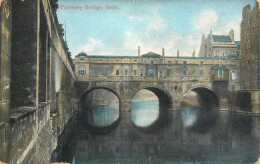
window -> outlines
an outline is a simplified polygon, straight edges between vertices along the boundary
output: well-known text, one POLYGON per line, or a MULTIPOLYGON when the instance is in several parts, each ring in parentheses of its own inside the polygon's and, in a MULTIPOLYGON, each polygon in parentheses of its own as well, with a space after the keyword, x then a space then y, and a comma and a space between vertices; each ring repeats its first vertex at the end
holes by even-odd
POLYGON ((171 61, 168 61, 168 66, 171 66, 171 61))
POLYGON ((163 64, 163 59, 159 59, 159 64, 163 64))
POLYGON ((107 70, 107 76, 110 76, 111 75, 110 70, 107 70))
POLYGON ((162 70, 160 70, 160 75, 158 76, 162 77, 162 70))
POLYGON ((128 72, 129 71, 125 70, 125 76, 127 76, 128 72))
POLYGON ((82 75, 80 76, 85 75, 86 75, 86 71, 84 70, 79 70, 79 75, 82 75))
POLYGON ((187 74, 186 70, 184 70, 184 76, 188 75, 187 74))
POLYGON ((231 78, 232 80, 236 80, 237 76, 236 78, 236 73, 237 72, 233 71, 231 73, 231 78))
POLYGON ((232 91, 236 90, 235 89, 235 85, 232 85, 232 91))
POLYGON ((153 69, 149 69, 149 77, 153 77, 154 75, 154 73, 153 69))
POLYGON ((143 70, 141 70, 140 75, 142 78, 143 76, 143 70))
POLYGON ((102 71, 99 71, 98 75, 101 76, 102 75, 102 71))
POLYGON ((219 55, 219 51, 216 51, 216 57, 220 56, 219 55))
POLYGON ((170 77, 170 71, 167 71, 167 77, 170 77))
POLYGON ((86 70, 85 66, 81 65, 81 67, 80 65, 78 69, 78 73, 81 77, 82 76, 86 75, 86 70))
POLYGON ((116 70, 116 76, 119 76, 119 70, 116 70))
POLYGON ((175 64, 178 64, 178 60, 175 60, 175 64))
POLYGON ((218 70, 218 78, 223 78, 223 70, 218 70))
POLYGON ((150 64, 153 64, 153 58, 150 58, 150 64))
POLYGON ((231 54, 234 54, 234 51, 231 51, 231 54))
POLYGON ((134 76, 138 75, 137 74, 137 70, 134 70, 134 76))
POLYGON ((203 77, 203 70, 200 70, 200 77, 203 77))
POLYGON ((200 61, 200 66, 203 66, 203 61, 200 61))
POLYGON ((183 61, 183 67, 186 68, 187 64, 187 62, 185 61, 183 61))

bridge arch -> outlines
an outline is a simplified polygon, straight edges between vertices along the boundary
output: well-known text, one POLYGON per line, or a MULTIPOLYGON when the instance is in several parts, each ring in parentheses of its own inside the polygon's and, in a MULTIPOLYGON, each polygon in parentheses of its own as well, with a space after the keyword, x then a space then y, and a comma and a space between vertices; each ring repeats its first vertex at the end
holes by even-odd
POLYGON ((172 104, 173 99, 171 95, 167 90, 167 89, 161 87, 149 85, 150 86, 147 86, 141 87, 137 89, 131 94, 130 99, 132 100, 133 98, 136 94, 137 93, 143 89, 149 90, 150 91, 156 95, 158 97, 159 101, 164 102, 162 101, 166 102, 165 101, 172 104))
POLYGON ((183 92, 179 100, 179 104, 180 103, 184 96, 186 94, 190 91, 195 91, 193 92, 197 93, 200 98, 200 106, 204 108, 215 108, 213 109, 219 108, 219 99, 217 95, 211 88, 207 86, 200 85, 198 86, 194 86, 189 88, 183 92))
MULTIPOLYGON (((109 132, 115 128, 119 123, 121 118, 120 105, 121 107, 121 98, 118 93, 118 92, 111 88, 106 86, 94 86, 88 88, 81 94, 79 102, 81 111, 81 120, 84 124, 85 122, 87 127, 90 131, 90 132, 101 133, 105 133, 109 132), (118 116, 112 123, 111 120, 110 120, 109 124, 105 125, 101 125, 97 126, 95 125, 91 125, 88 121, 90 120, 85 120, 83 119, 87 119, 90 117, 86 117, 90 114, 92 114, 95 112, 90 112, 90 109, 91 111, 93 107, 94 111, 96 108, 95 108, 88 103, 86 101, 87 97, 91 92, 96 90, 100 90, 100 89, 108 91, 114 95, 118 98, 118 113, 115 113, 119 115, 118 116)), ((110 110, 109 104, 106 105, 102 107, 107 108, 110 110)), ((98 110, 100 110, 99 108, 98 110)), ((108 116, 109 118, 109 115, 108 116)), ((94 119, 94 116, 93 117, 94 119)))
MULTIPOLYGON (((133 100, 134 96, 139 92, 144 89, 149 91, 153 93, 153 94, 157 96, 159 103, 159 114, 157 120, 154 121, 151 125, 144 127, 138 127, 144 130, 153 131, 153 130, 157 130, 162 128, 166 125, 171 121, 171 117, 169 117, 169 111, 172 107, 173 99, 169 92, 164 88, 157 86, 152 86, 148 85, 150 86, 146 86, 138 88, 132 92, 132 93, 130 96, 130 100, 133 100)), ((132 113, 132 108, 131 111, 132 113)))
POLYGON ((89 88, 88 88, 81 94, 80 99, 85 96, 92 91, 98 89, 104 89, 109 91, 113 93, 118 97, 119 101, 121 101, 121 97, 119 95, 117 91, 107 86, 94 86, 89 88))

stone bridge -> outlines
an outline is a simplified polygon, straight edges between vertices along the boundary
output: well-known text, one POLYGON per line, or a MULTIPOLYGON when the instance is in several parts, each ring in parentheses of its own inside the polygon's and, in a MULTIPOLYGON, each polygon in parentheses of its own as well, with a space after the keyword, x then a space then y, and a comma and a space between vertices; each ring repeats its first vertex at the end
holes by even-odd
POLYGON ((146 89, 154 93, 158 97, 160 104, 170 104, 173 111, 179 109, 182 98, 186 93, 192 90, 197 93, 200 97, 201 106, 206 107, 215 107, 217 108, 222 105, 222 99, 219 99, 219 96, 215 92, 213 88, 212 83, 206 82, 204 83, 196 81, 190 81, 184 80, 186 81, 178 80, 173 81, 167 80, 161 80, 157 78, 141 77, 134 78, 122 77, 111 77, 107 79, 100 77, 101 78, 90 78, 85 81, 78 79, 75 84, 77 91, 78 98, 81 99, 81 103, 84 103, 84 98, 87 94, 96 89, 106 89, 112 92, 119 98, 121 110, 130 110, 131 105, 131 101, 135 94, 141 90, 146 89))

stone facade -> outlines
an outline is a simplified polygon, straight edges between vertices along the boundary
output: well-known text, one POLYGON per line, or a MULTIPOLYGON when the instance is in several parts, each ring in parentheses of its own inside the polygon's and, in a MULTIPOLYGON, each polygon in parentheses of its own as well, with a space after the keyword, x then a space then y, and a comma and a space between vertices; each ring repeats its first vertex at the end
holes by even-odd
POLYGON ((11 31, 12 9, 12 1, 10 0, 3 0, 5 1, 0 1, 0 25, 1 23, 0 30, 0 48, 1 52, 0 61, 0 78, 1 76, 0 83, 0 137, 0 161, 7 162, 9 161, 9 156, 10 142, 9 137, 10 123, 9 119, 10 107, 10 90, 11 68, 11 37, 12 31, 11 31))
POLYGON ((142 89, 147 89, 154 93, 162 103, 169 102, 173 105, 172 110, 179 109, 180 103, 182 98, 188 91, 193 90, 201 97, 202 96, 206 106, 220 106, 220 109, 227 109, 227 93, 240 89, 240 59, 235 57, 231 58, 213 58, 191 57, 170 57, 157 54, 150 52, 141 56, 89 56, 85 53, 81 52, 74 60, 75 66, 75 73, 76 85, 79 97, 83 98, 90 91, 94 89, 103 88, 110 90, 118 96, 120 100, 121 110, 130 110, 130 103, 134 95, 142 89), (216 93, 217 95, 220 102, 216 102, 216 93))
POLYGON ((256 2, 256 4, 253 10, 251 12, 251 6, 249 5, 245 6, 243 10, 242 16, 241 29, 241 58, 242 62, 241 83, 241 88, 244 89, 248 89, 259 90, 260 88, 260 81, 259 77, 260 71, 260 59, 259 61, 260 53, 260 15, 259 2, 256 2))
POLYGON ((120 79, 142 81, 152 80, 159 81, 178 81, 193 80, 202 82, 207 82, 211 83, 214 81, 228 81, 228 89, 231 91, 240 89, 240 61, 237 57, 231 58, 213 58, 191 57, 172 57, 162 56, 158 54, 151 53, 140 56, 88 56, 84 53, 80 53, 75 59, 75 76, 77 80, 98 79, 108 80, 115 79, 120 79), (214 66, 219 66, 219 70, 213 70, 214 66), (222 70, 222 74, 218 73, 222 70))
POLYGON ((212 31, 210 31, 210 34, 209 34, 206 39, 205 35, 202 36, 201 44, 200 48, 199 57, 223 57, 234 56, 234 55, 238 57, 240 56, 240 42, 238 41, 234 41, 234 31, 232 30, 230 30, 229 35, 213 35, 212 31))
POLYGON ((56 14, 57 1, 43 0, 31 0, 27 1, 15 0, 1 0, 0 10, 1 16, 0 22, 1 32, 0 34, 1 38, 0 47, 1 51, 0 64, 1 71, 0 90, 0 162, 11 163, 50 163, 51 155, 57 144, 59 136, 63 133, 65 126, 71 118, 74 112, 73 96, 74 80, 74 73, 72 69, 70 55, 67 46, 64 41, 61 26, 58 22, 56 14))

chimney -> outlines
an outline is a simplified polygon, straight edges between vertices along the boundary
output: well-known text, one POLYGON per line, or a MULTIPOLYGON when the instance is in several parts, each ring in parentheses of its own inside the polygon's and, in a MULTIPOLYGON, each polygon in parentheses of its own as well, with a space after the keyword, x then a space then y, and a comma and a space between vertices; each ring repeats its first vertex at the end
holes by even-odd
POLYGON ((195 49, 192 54, 192 57, 195 57, 195 49))
POLYGON ((232 28, 229 33, 229 36, 232 41, 234 41, 234 30, 232 28))
POLYGON ((177 50, 177 57, 181 57, 179 55, 179 50, 177 50))
POLYGON ((162 49, 162 57, 166 56, 165 55, 165 51, 163 47, 162 49))
POLYGON ((140 57, 140 46, 138 46, 138 57, 140 57))

